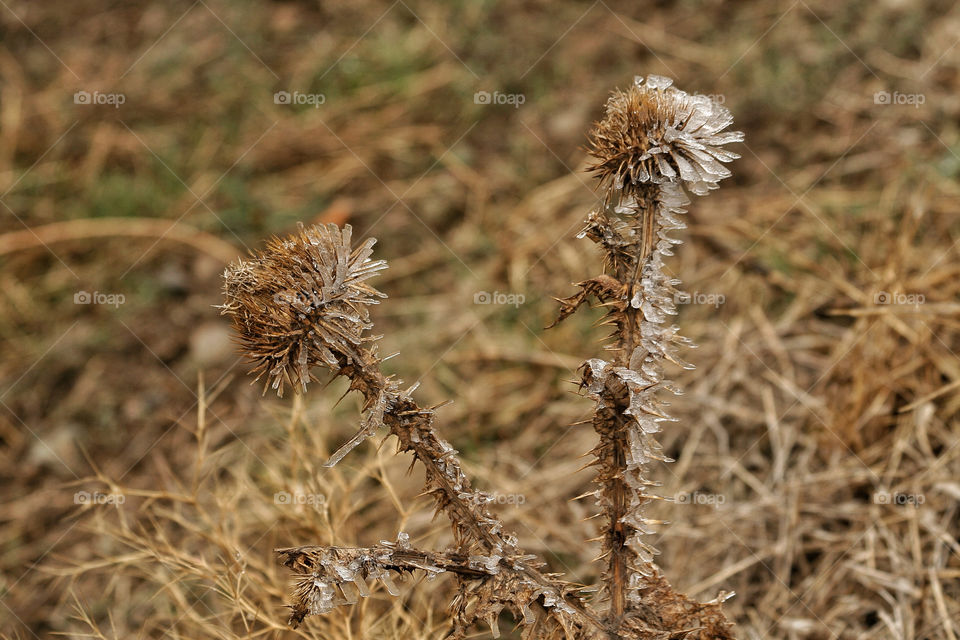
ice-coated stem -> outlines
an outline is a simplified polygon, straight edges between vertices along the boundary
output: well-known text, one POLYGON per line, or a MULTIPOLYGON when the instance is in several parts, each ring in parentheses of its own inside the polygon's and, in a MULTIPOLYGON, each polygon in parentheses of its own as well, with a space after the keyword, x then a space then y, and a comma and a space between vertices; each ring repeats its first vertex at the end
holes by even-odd
POLYGON ((426 491, 434 497, 437 509, 446 513, 451 521, 458 551, 465 555, 473 553, 475 544, 506 573, 513 573, 518 585, 534 595, 550 595, 558 612, 573 613, 584 624, 599 624, 598 618, 566 582, 543 574, 540 570, 544 563, 534 556, 526 554, 518 547, 515 535, 503 532, 503 523, 486 508, 490 500, 489 494, 472 488, 469 478, 464 474, 455 449, 439 437, 433 425, 434 410, 421 408, 409 395, 398 391, 397 385, 383 374, 379 367, 380 362, 371 349, 359 349, 343 360, 337 374, 351 379, 351 389, 358 390, 364 396, 367 406, 379 406, 383 396, 382 424, 399 440, 399 450, 411 453, 426 469, 426 491))
POLYGON ((653 435, 660 430, 659 423, 670 420, 658 391, 675 388, 663 378, 663 360, 684 364, 675 354, 675 344, 682 342, 673 326, 665 326, 668 317, 676 313, 674 282, 662 272, 663 258, 677 241, 665 233, 684 226, 675 216, 686 201, 675 184, 639 186, 627 202, 622 200, 622 191, 613 191, 603 210, 591 215, 582 233, 605 247, 605 275, 580 284, 582 293, 562 301, 561 317, 565 317, 592 295, 609 308, 606 322, 615 327, 611 361, 593 359, 584 364, 582 386, 598 401, 592 422, 600 441, 593 451, 597 459, 597 503, 606 519, 601 546, 606 560, 603 587, 610 601, 610 619, 617 620, 634 604, 638 604, 645 580, 657 574, 653 559, 656 551, 641 539, 656 523, 644 517, 644 507, 657 497, 647 491, 656 484, 648 479, 648 465, 654 461, 667 461, 653 435))

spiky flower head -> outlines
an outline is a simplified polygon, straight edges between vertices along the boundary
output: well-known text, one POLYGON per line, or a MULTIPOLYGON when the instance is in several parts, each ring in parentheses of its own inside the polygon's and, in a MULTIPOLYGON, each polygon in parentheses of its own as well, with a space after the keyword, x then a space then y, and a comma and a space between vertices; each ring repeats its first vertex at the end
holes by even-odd
POLYGON ((371 238, 351 251, 351 226, 324 225, 301 228, 299 232, 283 238, 273 237, 264 250, 255 252, 251 258, 233 263, 225 271, 223 314, 230 315, 242 350, 254 364, 252 371, 259 378, 266 376, 266 384, 282 395, 285 384, 289 383, 296 391, 305 391, 309 381, 314 379, 310 368, 321 364, 337 370, 351 361, 361 344, 372 339, 363 335, 371 326, 367 306, 386 296, 364 282, 388 266, 384 260, 370 260, 375 239, 371 238))
POLYGON ((734 121, 728 109, 706 96, 688 94, 671 86, 673 81, 666 77, 650 75, 645 79, 639 75, 627 91, 616 90, 607 101, 604 118, 596 123, 590 135, 591 153, 597 160, 590 168, 608 188, 611 199, 616 201, 634 195, 646 184, 682 183, 689 191, 702 196, 716 187, 719 180, 731 176, 730 171, 721 163, 740 158, 738 154, 722 149, 723 145, 744 140, 743 132, 721 132, 734 121))

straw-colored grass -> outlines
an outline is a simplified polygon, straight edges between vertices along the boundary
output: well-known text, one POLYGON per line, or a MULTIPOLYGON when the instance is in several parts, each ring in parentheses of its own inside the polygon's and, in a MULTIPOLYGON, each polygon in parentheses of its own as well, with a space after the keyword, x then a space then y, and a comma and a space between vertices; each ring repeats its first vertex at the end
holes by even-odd
POLYGON ((683 250, 670 266, 702 303, 682 306, 679 323, 700 348, 685 355, 699 368, 674 376, 687 393, 670 407, 680 426, 662 433, 663 449, 678 462, 655 470, 662 494, 682 498, 651 515, 671 522, 657 541, 660 564, 679 590, 705 600, 724 588, 738 594, 723 607, 741 638, 960 638, 960 359, 958 251, 958 15, 951 3, 918 3, 533 3, 353 3, 344 7, 213 2, 128 6, 115 3, 9 2, 0 7, 0 201, 0 402, 0 633, 5 637, 189 637, 440 638, 451 582, 405 583, 397 600, 382 594, 289 631, 285 626, 286 569, 275 565, 272 549, 302 543, 368 546, 407 530, 417 547, 445 548, 448 525, 431 521, 419 471, 407 476, 408 460, 370 441, 331 471, 317 466, 356 429, 354 398, 329 409, 345 388, 341 381, 306 401, 263 399, 250 387, 216 310, 225 258, 203 234, 184 244, 182 231, 194 228, 244 252, 267 235, 292 231, 296 221, 351 223, 357 236, 375 235, 392 267, 376 284, 391 300, 372 314, 393 370, 408 383, 423 379, 417 400, 426 405, 457 398, 439 411, 448 437, 481 488, 524 497, 524 503, 493 505, 526 547, 575 580, 593 583, 602 567, 583 552, 597 528, 577 496, 589 488, 590 472, 577 472, 595 438, 589 426, 568 426, 591 415, 592 402, 573 393, 576 367, 599 349, 588 313, 546 333, 555 302, 600 259, 570 239, 596 198, 582 165, 584 133, 611 88, 642 72, 670 75, 685 89, 721 95, 748 137, 730 183, 690 212, 683 250), (130 219, 106 237, 104 222, 45 245, 30 241, 24 229, 106 218, 130 219), (318 109, 273 104, 276 90, 323 91, 327 101, 318 109), (77 89, 124 92, 125 105, 80 108, 71 98, 77 89), (475 104, 480 90, 525 94, 521 107, 475 104), (478 291, 524 294, 519 307, 472 304, 478 291), (124 294, 122 306, 73 304, 77 291, 124 294), (76 492, 126 495, 124 505, 75 503, 76 492), (878 91, 924 96, 923 105, 876 103, 878 91), (323 496, 322 504, 277 504, 277 491, 323 496), (156 241, 157 220, 170 225, 175 241, 156 241))

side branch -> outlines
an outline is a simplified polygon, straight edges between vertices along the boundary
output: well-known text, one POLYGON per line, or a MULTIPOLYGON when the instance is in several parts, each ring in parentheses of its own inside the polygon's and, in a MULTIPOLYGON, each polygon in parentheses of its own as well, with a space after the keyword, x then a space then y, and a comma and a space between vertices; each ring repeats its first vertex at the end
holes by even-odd
POLYGON ((593 278, 574 284, 582 290, 575 295, 565 298, 555 298, 561 305, 558 317, 547 329, 552 328, 577 311, 577 309, 589 300, 590 296, 594 296, 602 303, 609 303, 615 305, 622 302, 622 306, 626 304, 626 298, 629 287, 610 275, 603 274, 593 278))
POLYGON ((451 551, 439 553, 410 548, 405 534, 401 534, 397 543, 382 543, 376 547, 357 548, 306 546, 276 550, 280 563, 295 571, 294 602, 288 624, 296 628, 306 616, 325 613, 338 606, 357 603, 359 597, 367 597, 369 593, 369 579, 379 580, 392 596, 400 595, 390 572, 401 574, 421 570, 431 575, 452 573, 466 579, 477 579, 492 575, 497 571, 495 558, 487 556, 467 556, 451 551))

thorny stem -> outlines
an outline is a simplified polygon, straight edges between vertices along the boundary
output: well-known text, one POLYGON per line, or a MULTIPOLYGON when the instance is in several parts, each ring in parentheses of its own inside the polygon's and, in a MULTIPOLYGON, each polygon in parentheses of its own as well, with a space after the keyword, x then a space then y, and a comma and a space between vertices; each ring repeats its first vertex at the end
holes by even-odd
MULTIPOLYGON (((605 534, 608 553, 608 565, 611 627, 616 628, 627 607, 626 592, 629 585, 631 571, 628 565, 628 557, 633 554, 626 545, 632 529, 623 520, 628 511, 630 489, 620 474, 603 484, 602 490, 609 499, 608 525, 605 534)), ((642 267, 653 251, 656 234, 655 207, 655 188, 646 188, 645 198, 637 200, 637 215, 633 227, 640 238, 638 254, 626 261, 617 261, 613 267, 615 279, 627 286, 628 297, 632 297, 639 284, 642 267)), ((598 413, 593 420, 600 439, 599 451, 609 451, 608 465, 614 469, 624 469, 626 465, 627 425, 630 419, 624 412, 628 405, 628 396, 617 393, 614 405, 617 409, 615 429, 608 429, 609 417, 598 413)), ((616 354, 615 365, 629 368, 631 356, 638 345, 643 312, 627 304, 624 311, 616 320, 618 340, 614 347, 616 354)))
MULTIPOLYGON (((568 592, 569 584, 552 579, 541 572, 517 545, 514 537, 502 533, 502 522, 482 506, 482 500, 465 500, 464 496, 483 496, 474 492, 468 477, 464 473, 453 449, 437 435, 433 427, 433 412, 429 409, 422 409, 409 396, 391 391, 390 409, 384 412, 383 423, 399 441, 399 450, 411 452, 426 467, 428 485, 436 488, 427 491, 433 493, 439 510, 445 511, 451 520, 457 544, 461 551, 467 551, 469 547, 468 537, 480 543, 486 552, 501 556, 500 566, 502 571, 514 571, 541 586, 555 590, 574 611, 584 619, 599 627, 601 623, 595 613, 578 597, 568 592)), ((380 371, 378 358, 369 350, 361 349, 349 362, 342 356, 343 365, 337 374, 351 378, 351 388, 361 391, 367 404, 376 402, 380 391, 396 386, 380 371)))
POLYGON ((440 553, 426 552, 413 549, 375 547, 357 548, 313 546, 306 546, 275 550, 282 564, 302 573, 308 573, 318 568, 318 558, 325 554, 336 555, 363 555, 377 558, 377 565, 381 568, 401 572, 432 567, 470 579, 477 579, 489 575, 488 571, 478 568, 471 567, 467 556, 453 553, 440 553))

